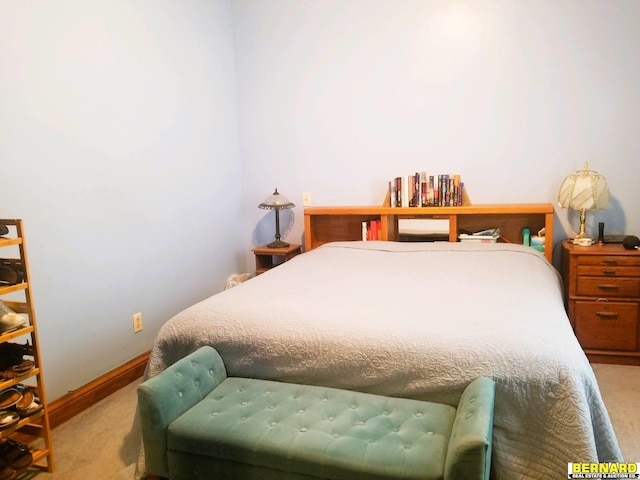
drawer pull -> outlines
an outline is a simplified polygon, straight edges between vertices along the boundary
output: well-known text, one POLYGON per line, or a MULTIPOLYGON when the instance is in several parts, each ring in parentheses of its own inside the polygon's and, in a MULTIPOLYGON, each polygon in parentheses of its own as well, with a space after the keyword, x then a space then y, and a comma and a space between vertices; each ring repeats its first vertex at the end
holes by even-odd
POLYGON ((605 264, 612 265, 617 265, 617 260, 614 258, 604 258, 603 261, 605 264))
POLYGON ((598 287, 599 288, 603 290, 617 290, 621 287, 619 285, 607 284, 599 284, 598 287))
POLYGON ((616 312, 599 312, 601 311, 597 312, 596 311, 596 315, 603 318, 616 318, 618 317, 618 313, 616 312))
POLYGON ((616 274, 616 270, 612 269, 603 269, 602 272, 603 274, 608 275, 614 275, 616 274))

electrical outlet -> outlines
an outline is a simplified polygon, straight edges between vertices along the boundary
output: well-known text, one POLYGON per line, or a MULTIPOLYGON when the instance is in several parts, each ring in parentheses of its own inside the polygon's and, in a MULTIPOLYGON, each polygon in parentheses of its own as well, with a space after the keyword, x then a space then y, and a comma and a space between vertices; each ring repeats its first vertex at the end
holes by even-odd
POLYGON ((138 313, 134 314, 133 317, 133 329, 134 333, 137 333, 143 330, 142 315, 139 311, 138 313))
POLYGON ((311 206, 311 194, 308 192, 304 192, 303 195, 303 206, 307 207, 310 206, 311 206))

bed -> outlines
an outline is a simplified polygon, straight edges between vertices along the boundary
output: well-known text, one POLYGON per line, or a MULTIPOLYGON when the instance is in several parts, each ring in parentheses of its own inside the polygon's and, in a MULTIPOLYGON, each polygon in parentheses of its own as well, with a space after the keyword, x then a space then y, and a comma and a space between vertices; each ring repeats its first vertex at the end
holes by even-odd
POLYGON ((380 394, 428 400, 456 405, 465 386, 475 377, 490 376, 496 383, 496 394, 492 477, 498 479, 532 478, 563 478, 569 462, 623 461, 621 452, 592 370, 575 337, 565 313, 559 276, 543 255, 528 247, 510 244, 366 242, 329 242, 257 277, 191 306, 167 322, 160 330, 150 356, 147 373, 150 377, 205 344, 218 349, 230 375, 330 386, 380 394))

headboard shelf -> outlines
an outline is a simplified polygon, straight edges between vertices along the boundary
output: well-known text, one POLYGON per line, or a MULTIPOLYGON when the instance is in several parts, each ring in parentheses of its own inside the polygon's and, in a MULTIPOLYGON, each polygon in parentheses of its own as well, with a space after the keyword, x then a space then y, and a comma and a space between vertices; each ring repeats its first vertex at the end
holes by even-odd
POLYGON ((410 207, 405 208, 393 207, 358 206, 316 207, 308 207, 304 209, 305 227, 305 250, 310 250, 328 242, 358 240, 362 239, 362 221, 380 220, 380 240, 399 241, 398 220, 411 218, 436 219, 444 219, 449 221, 449 241, 456 242, 461 230, 475 231, 498 227, 502 232, 501 242, 521 243, 522 228, 528 227, 533 235, 543 228, 546 228, 545 253, 547 259, 552 260, 554 206, 548 202, 539 204, 506 204, 474 205, 450 207, 424 207, 420 208, 410 207))

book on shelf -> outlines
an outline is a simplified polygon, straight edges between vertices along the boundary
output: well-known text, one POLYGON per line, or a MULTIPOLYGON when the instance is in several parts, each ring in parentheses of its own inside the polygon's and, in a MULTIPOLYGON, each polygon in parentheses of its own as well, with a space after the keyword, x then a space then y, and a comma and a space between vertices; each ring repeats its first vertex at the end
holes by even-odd
POLYGON ((378 240, 382 238, 381 231, 381 220, 372 220, 368 221, 362 221, 362 241, 374 241, 378 240))
POLYGON ((429 175, 423 171, 414 174, 396 177, 388 183, 388 203, 385 199, 385 204, 394 207, 423 207, 446 206, 460 206, 470 204, 463 183, 459 174, 445 174, 429 175))

